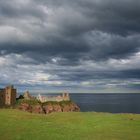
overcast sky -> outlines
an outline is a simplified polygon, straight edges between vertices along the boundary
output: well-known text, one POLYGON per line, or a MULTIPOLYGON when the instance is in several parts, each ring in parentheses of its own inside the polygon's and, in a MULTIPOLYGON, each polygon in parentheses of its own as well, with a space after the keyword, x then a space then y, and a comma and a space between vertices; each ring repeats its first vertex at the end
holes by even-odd
POLYGON ((8 84, 14 84, 18 89, 20 91, 27 89, 31 91, 42 92, 60 92, 66 90, 70 92, 131 92, 140 92, 140 0, 0 0, 0 86, 2 87, 8 84))

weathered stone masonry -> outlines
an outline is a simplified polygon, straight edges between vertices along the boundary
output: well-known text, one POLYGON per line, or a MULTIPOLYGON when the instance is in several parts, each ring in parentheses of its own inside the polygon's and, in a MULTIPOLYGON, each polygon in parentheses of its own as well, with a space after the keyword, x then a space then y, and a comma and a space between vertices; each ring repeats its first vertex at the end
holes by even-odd
POLYGON ((4 87, 6 88, 0 89, 0 106, 9 105, 14 105, 16 102, 16 90, 13 85, 8 86, 4 87))

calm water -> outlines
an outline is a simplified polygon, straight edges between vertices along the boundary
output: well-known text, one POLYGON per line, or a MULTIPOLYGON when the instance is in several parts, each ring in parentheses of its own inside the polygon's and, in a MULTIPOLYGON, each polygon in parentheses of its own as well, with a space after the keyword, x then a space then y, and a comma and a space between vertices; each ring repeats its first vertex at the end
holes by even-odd
POLYGON ((126 94, 71 94, 71 97, 73 101, 75 101, 80 107, 82 112, 83 111, 89 111, 104 112, 121 113, 140 113, 140 94, 128 94, 124 93, 126 94))
MULTIPOLYGON (((140 113, 140 94, 126 94, 128 93, 122 94, 85 94, 87 93, 83 94, 76 94, 72 93, 74 94, 70 94, 71 97, 74 102, 78 104, 82 112, 90 111, 103 112, 122 113, 140 113)), ((58 95, 56 94, 50 94, 53 95, 58 95)), ((44 94, 47 95, 51 95, 49 94, 44 94)))

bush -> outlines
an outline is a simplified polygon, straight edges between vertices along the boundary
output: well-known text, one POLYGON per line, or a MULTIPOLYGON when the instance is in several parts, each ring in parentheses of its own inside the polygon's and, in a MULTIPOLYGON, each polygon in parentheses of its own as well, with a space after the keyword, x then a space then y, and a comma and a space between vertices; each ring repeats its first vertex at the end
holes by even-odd
POLYGON ((30 105, 40 104, 40 102, 36 99, 29 99, 31 100, 23 99, 19 99, 18 101, 17 99, 17 104, 26 103, 30 105))

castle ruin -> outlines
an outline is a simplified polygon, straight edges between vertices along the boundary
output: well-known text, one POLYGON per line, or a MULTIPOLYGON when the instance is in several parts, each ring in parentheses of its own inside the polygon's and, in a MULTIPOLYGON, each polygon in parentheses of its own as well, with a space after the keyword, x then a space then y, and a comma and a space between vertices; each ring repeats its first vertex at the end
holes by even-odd
POLYGON ((16 102, 16 90, 13 85, 9 85, 9 86, 4 87, 6 88, 0 89, 0 106, 9 105, 14 105, 16 102))
POLYGON ((41 96, 40 93, 37 97, 37 101, 38 100, 43 103, 45 102, 52 101, 58 102, 65 101, 70 101, 70 97, 68 93, 63 93, 62 95, 54 96, 41 96))

